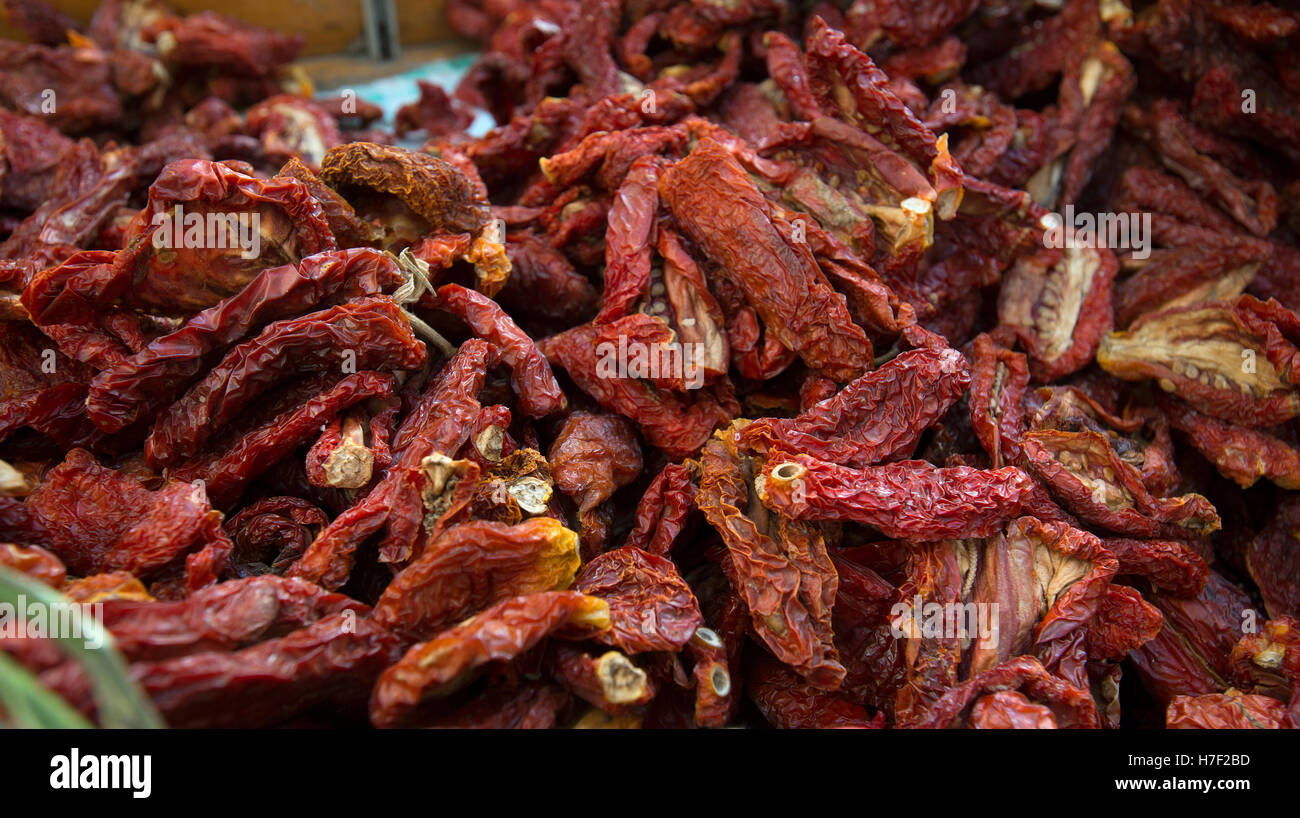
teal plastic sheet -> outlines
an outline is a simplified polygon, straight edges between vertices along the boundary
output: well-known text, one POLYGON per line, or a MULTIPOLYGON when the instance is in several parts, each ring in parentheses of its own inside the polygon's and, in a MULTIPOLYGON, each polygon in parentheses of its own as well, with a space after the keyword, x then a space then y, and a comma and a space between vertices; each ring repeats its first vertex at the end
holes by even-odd
MULTIPOLYGON (((364 83, 350 84, 322 92, 320 96, 334 96, 343 90, 353 90, 360 98, 380 106, 384 112, 383 124, 391 129, 396 111, 402 106, 417 100, 420 95, 416 80, 427 80, 439 85, 451 93, 477 57, 477 53, 469 53, 446 59, 433 61, 401 73, 364 83)), ((490 115, 483 111, 476 111, 476 118, 468 130, 471 135, 481 136, 495 124, 490 115)))

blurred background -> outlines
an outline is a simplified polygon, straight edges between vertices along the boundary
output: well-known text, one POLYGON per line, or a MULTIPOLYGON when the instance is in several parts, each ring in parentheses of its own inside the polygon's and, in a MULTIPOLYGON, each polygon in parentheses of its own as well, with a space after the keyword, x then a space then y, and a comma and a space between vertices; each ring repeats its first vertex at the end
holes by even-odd
MULTIPOLYGON (((217 3, 200 0, 168 0, 165 5, 181 15, 208 10, 233 17, 249 24, 305 38, 300 62, 319 88, 329 88, 395 74, 469 52, 474 45, 458 38, 447 23, 446 0, 227 0, 217 3)), ((102 0, 46 0, 84 28, 102 0)), ((27 40, 26 36, 0 15, 0 39, 27 40)))

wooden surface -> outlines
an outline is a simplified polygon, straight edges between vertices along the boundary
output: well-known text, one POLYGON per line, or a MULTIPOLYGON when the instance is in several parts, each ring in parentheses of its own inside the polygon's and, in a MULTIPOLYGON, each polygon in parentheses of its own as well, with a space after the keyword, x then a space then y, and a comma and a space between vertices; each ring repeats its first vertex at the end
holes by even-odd
POLYGON ((476 45, 467 41, 452 41, 447 43, 404 45, 400 59, 388 62, 378 62, 362 56, 332 55, 310 57, 298 60, 298 65, 305 70, 317 90, 327 90, 345 87, 351 83, 362 83, 405 72, 430 62, 457 56, 473 50, 476 45))
MULTIPOLYGON (((354 50, 359 54, 365 49, 362 44, 363 14, 360 0, 225 0, 219 3, 201 0, 166 0, 167 6, 180 13, 213 10, 249 23, 287 33, 304 35, 305 41, 303 55, 332 55, 354 50)), ((402 44, 434 43, 455 38, 445 20, 446 0, 395 0, 402 44)), ((88 22, 99 0, 50 0, 50 4, 82 23, 88 22)), ((22 35, 0 19, 0 38, 24 39, 22 35)))

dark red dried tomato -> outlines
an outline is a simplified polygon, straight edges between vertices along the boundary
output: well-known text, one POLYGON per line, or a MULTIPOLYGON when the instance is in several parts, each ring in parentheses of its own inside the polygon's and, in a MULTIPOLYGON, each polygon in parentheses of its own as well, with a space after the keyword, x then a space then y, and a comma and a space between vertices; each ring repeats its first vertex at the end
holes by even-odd
MULTIPOLYGON (((445 727, 1015 727, 1300 727, 1296 626, 1300 467, 1300 184, 1288 182, 1300 160, 1300 15, 1264 4, 927 2, 450 0, 448 19, 484 47, 455 91, 425 82, 388 131, 379 108, 346 91, 316 101, 289 63, 301 42, 209 12, 183 16, 154 3, 106 2, 86 28, 35 0, 11 0, 8 17, 31 41, 0 50, 0 502, 0 563, 103 610, 133 677, 171 726, 283 726, 314 719, 445 727), (500 127, 476 136, 470 106, 490 111, 500 127), (429 139, 418 151, 396 143, 418 131, 429 139)), ((42 639, 0 639, 0 647, 88 717, 99 719, 88 675, 42 639)))

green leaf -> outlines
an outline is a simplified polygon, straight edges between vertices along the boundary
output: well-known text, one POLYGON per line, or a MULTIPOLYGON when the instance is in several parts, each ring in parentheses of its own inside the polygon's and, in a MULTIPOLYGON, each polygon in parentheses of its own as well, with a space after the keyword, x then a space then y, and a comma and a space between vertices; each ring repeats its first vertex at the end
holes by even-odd
POLYGON ((7 725, 20 728, 77 729, 86 729, 94 726, 56 694, 42 685, 39 679, 5 653, 0 651, 0 704, 3 708, 7 725))
MULTIPOLYGON (((93 617, 87 616, 81 618, 82 637, 59 634, 54 640, 64 653, 81 664, 91 682, 100 724, 108 728, 158 728, 166 726, 152 704, 130 677, 127 664, 115 646, 110 633, 101 627, 93 617)), ((58 606, 75 604, 53 589, 23 574, 0 566, 0 603, 10 603, 16 610, 32 600, 52 611, 58 606)))

